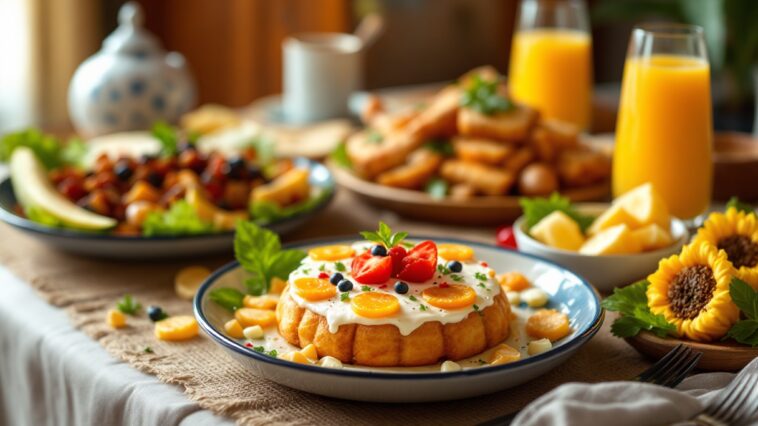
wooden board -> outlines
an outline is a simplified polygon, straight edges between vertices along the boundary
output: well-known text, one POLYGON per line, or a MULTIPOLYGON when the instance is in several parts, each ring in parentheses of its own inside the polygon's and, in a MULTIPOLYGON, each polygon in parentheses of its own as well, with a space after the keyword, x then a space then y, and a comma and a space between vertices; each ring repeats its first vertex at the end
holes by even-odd
POLYGON ((758 347, 753 348, 748 346, 738 344, 732 341, 708 343, 703 343, 673 338, 661 338, 647 331, 643 331, 635 337, 626 339, 628 343, 641 353, 655 359, 661 358, 677 345, 682 343, 703 354, 697 367, 699 370, 716 371, 738 371, 758 356, 758 347))
MULTIPOLYGON (((480 196, 464 200, 448 198, 436 199, 421 191, 411 190, 389 187, 365 180, 355 175, 349 170, 331 163, 329 167, 332 171, 338 184, 355 194, 363 200, 377 207, 393 211, 405 217, 441 223, 464 225, 499 225, 513 222, 521 213, 518 196, 480 196)), ((573 201, 591 201, 604 200, 609 194, 610 186, 607 182, 596 185, 564 191, 563 194, 573 201)))

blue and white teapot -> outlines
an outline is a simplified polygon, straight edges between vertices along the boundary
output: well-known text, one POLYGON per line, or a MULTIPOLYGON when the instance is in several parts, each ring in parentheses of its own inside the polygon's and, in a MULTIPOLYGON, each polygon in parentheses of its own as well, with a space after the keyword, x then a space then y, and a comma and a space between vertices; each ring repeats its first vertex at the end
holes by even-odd
POLYGON ((88 137, 123 131, 147 129, 156 121, 176 122, 180 116, 194 106, 196 97, 195 84, 182 55, 176 52, 165 53, 155 37, 143 28, 143 11, 136 2, 127 2, 118 12, 119 27, 104 40, 102 49, 81 64, 71 80, 68 96, 69 114, 78 134, 88 137))

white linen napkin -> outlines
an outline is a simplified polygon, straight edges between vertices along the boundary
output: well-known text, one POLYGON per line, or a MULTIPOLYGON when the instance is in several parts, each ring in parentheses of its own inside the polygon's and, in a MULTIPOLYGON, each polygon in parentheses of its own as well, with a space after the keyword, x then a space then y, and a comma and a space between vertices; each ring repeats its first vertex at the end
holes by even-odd
MULTIPOLYGON (((682 424, 702 411, 707 401, 714 396, 734 378, 736 374, 726 373, 704 373, 688 377, 675 389, 635 382, 608 382, 595 384, 573 383, 564 384, 536 400, 519 413, 512 424, 514 426, 593 425, 634 426, 682 424)), ((758 373, 758 357, 742 370, 758 373)))

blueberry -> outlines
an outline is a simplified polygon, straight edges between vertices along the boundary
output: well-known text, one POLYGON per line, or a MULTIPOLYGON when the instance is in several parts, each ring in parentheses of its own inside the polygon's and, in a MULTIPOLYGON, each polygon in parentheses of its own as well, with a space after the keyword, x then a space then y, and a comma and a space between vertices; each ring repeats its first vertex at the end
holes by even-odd
POLYGON ((253 180, 258 179, 264 179, 263 173, 260 167, 256 165, 250 165, 247 170, 248 176, 249 178, 253 180))
POLYGON ((338 285, 344 278, 342 274, 338 272, 335 273, 331 275, 329 280, 331 284, 336 285, 338 285))
POLYGON ((166 318, 167 314, 163 311, 161 307, 152 305, 148 307, 147 312, 149 319, 154 322, 159 321, 166 318))
POLYGON ((447 267, 451 272, 455 272, 457 273, 462 271, 462 267, 463 267, 462 263, 456 260, 452 260, 454 261, 450 261, 447 263, 447 267))
POLYGON ((163 177, 158 173, 154 171, 151 171, 147 176, 146 181, 151 185, 156 188, 161 188, 163 183, 163 177))
POLYGON ((402 281, 397 281, 394 286, 394 290, 399 294, 405 294, 409 291, 409 287, 408 284, 402 281))
POLYGON ((387 252, 386 248, 382 245, 376 245, 371 248, 371 254, 374 256, 383 256, 381 257, 387 256, 387 252))
POLYGON ((339 282, 338 286, 338 290, 341 292, 346 292, 351 291, 353 287, 353 283, 349 280, 344 279, 339 282))
POLYGON ((133 170, 132 169, 127 162, 117 162, 114 168, 114 172, 119 180, 126 181, 130 179, 133 174, 133 170))
POLYGON ((247 163, 242 157, 238 156, 234 156, 228 160, 224 165, 222 170, 224 175, 232 179, 239 179, 243 178, 247 170, 247 163))

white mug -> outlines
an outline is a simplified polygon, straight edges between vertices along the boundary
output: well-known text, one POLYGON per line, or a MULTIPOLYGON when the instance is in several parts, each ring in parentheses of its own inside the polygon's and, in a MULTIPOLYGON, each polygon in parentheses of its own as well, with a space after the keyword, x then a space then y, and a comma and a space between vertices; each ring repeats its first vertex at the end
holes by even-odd
POLYGON ((288 37, 283 43, 283 114, 286 121, 294 123, 305 123, 339 117, 348 115, 348 101, 351 94, 362 87, 362 55, 363 43, 360 38, 350 34, 340 33, 304 33, 288 37))

